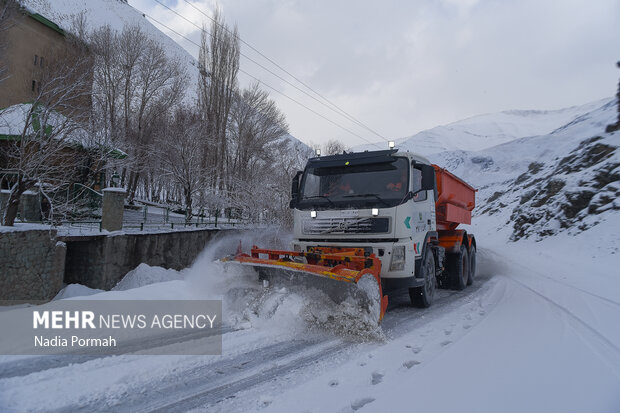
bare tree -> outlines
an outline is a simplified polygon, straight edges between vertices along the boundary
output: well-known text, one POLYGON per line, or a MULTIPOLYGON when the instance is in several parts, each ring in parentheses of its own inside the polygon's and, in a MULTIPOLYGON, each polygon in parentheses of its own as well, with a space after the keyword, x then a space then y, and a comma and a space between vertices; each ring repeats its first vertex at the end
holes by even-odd
POLYGON ((296 140, 289 138, 282 142, 283 144, 276 146, 274 155, 279 161, 275 163, 271 177, 273 184, 274 192, 273 199, 278 201, 270 204, 272 212, 276 218, 275 221, 287 228, 291 228, 293 224, 293 214, 289 207, 291 191, 291 183, 292 179, 299 170, 303 170, 309 158, 314 156, 314 152, 311 148, 296 140))
POLYGON ((133 143, 134 165, 132 177, 128 184, 129 200, 134 198, 140 175, 145 168, 149 156, 145 149, 153 144, 153 131, 149 126, 157 116, 161 115, 161 110, 172 110, 182 99, 185 86, 186 73, 177 62, 168 58, 163 47, 154 41, 150 39, 145 42, 143 52, 138 63, 136 74, 136 89, 134 117, 133 143))
POLYGON ((324 149, 323 154, 326 155, 331 155, 340 154, 344 152, 345 151, 349 150, 341 141, 334 139, 329 139, 324 145, 324 149))
POLYGON ((102 119, 110 141, 130 154, 129 161, 124 164, 121 182, 127 187, 130 201, 134 198, 141 178, 147 177, 146 184, 148 186, 149 151, 153 144, 154 128, 150 126, 159 114, 169 112, 181 101, 185 87, 186 73, 179 63, 169 58, 161 45, 146 36, 139 26, 126 26, 120 34, 106 25, 91 35, 92 48, 97 61, 94 77, 94 111, 102 119))
POLYGON ((186 220, 191 220, 193 213, 193 197, 204 187, 206 176, 201 167, 201 151, 203 143, 202 138, 201 123, 197 114, 192 112, 188 109, 179 109, 173 118, 162 131, 159 142, 155 151, 161 163, 161 169, 162 175, 169 179, 172 184, 182 191, 186 212, 186 220))
POLYGON ((271 158, 270 150, 274 143, 288 133, 288 126, 284 116, 277 107, 274 101, 270 99, 268 93, 259 88, 259 84, 255 83, 235 97, 233 106, 230 113, 229 128, 230 158, 228 162, 231 167, 227 177, 227 189, 234 190, 239 182, 246 182, 257 172, 255 169, 257 162, 271 158))
POLYGON ((7 164, 0 177, 10 183, 10 193, 7 206, 2 217, 2 225, 12 226, 15 220, 21 195, 36 185, 43 195, 50 198, 50 191, 72 181, 78 165, 82 162, 84 132, 82 128, 88 115, 88 110, 84 103, 89 101, 91 78, 91 63, 90 57, 71 51, 53 63, 49 63, 40 83, 41 87, 30 104, 16 105, 0 113, 0 125, 10 132, 7 134, 13 137, 5 147, 3 163, 7 164))
POLYGON ((220 11, 216 10, 210 32, 203 26, 199 56, 199 68, 201 75, 201 79, 199 87, 199 100, 205 123, 206 137, 206 144, 203 149, 203 166, 210 164, 214 166, 215 172, 211 179, 211 187, 219 189, 224 189, 224 178, 228 167, 227 162, 228 144, 226 136, 228 117, 236 91, 237 73, 238 75, 240 49, 237 28, 230 29, 225 25, 220 11))
POLYGON ((95 118, 100 120, 98 125, 112 141, 116 141, 119 135, 119 131, 117 127, 119 112, 120 91, 123 77, 117 52, 116 33, 110 26, 106 25, 93 32, 90 38, 90 43, 95 60, 93 79, 93 106, 95 111, 97 111, 95 118))

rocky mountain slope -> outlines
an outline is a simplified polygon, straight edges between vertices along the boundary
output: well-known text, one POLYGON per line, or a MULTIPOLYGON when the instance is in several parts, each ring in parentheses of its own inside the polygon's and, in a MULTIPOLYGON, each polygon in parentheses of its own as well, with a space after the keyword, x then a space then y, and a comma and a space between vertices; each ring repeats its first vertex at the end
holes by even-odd
MULTIPOLYGON (((607 103, 610 99, 605 99, 581 105, 557 110, 512 110, 475 116, 445 125, 438 126, 401 139, 396 139, 396 146, 402 150, 407 150, 427 155, 447 151, 478 151, 515 140, 520 138, 550 134, 559 129, 573 122, 581 116, 594 110, 607 103)), ((361 145, 355 150, 373 150, 377 148, 371 145, 361 145)))
POLYGON ((605 133, 606 124, 613 123, 616 111, 616 99, 593 105, 586 105, 587 110, 565 124, 546 134, 518 139, 480 151, 453 151, 431 154, 430 158, 436 163, 449 169, 478 188, 476 214, 477 220, 500 231, 510 231, 507 235, 513 241, 523 238, 541 239, 562 232, 575 234, 597 225, 609 224, 617 220, 620 215, 620 152, 618 148, 620 133, 605 133))

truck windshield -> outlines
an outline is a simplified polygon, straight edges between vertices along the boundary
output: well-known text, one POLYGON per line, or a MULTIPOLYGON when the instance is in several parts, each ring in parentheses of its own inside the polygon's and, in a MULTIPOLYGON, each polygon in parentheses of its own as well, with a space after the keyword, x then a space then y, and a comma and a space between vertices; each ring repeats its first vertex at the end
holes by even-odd
POLYGON ((301 181, 299 204, 299 209, 320 208, 355 208, 392 207, 401 203, 408 191, 409 185, 409 163, 407 158, 397 157, 393 162, 361 165, 313 168, 307 168, 301 181))

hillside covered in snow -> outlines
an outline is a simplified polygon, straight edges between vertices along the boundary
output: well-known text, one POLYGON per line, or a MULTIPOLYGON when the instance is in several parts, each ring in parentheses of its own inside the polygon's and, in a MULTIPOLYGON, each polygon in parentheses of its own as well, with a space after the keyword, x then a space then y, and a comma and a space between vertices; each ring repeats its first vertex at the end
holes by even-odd
MULTIPOLYGON (((617 218, 620 212, 620 157, 618 132, 609 134, 605 132, 606 125, 614 123, 617 111, 617 100, 609 98, 577 106, 553 111, 517 110, 481 115, 430 129, 409 137, 396 140, 398 150, 424 154, 437 164, 446 168, 477 188, 474 224, 505 235, 505 239, 514 241, 524 238, 538 240, 563 232, 574 235, 594 226, 617 218)), ((358 146, 355 150, 375 150, 369 146, 358 146)))
MULTIPOLYGON (((394 140, 397 148, 426 155, 447 151, 478 151, 515 140, 521 138, 551 134, 574 122, 582 116, 595 110, 608 103, 610 99, 605 99, 581 105, 557 110, 513 110, 474 116, 466 119, 428 129, 411 136, 394 140)), ((354 150, 372 150, 377 149, 370 145, 360 145, 354 150)))
MULTIPOLYGON (((544 134, 519 138, 505 143, 477 151, 470 150, 448 151, 429 155, 432 161, 448 169, 472 184, 478 189, 476 219, 495 229, 506 233, 506 237, 514 241, 523 238, 541 239, 562 232, 575 234, 597 225, 617 219, 620 208, 620 152, 618 148, 618 134, 605 134, 605 127, 614 121, 617 105, 615 100, 607 100, 599 103, 582 106, 580 112, 571 111, 573 118, 567 118, 565 123, 544 134)), ((551 120, 540 118, 542 124, 551 125, 551 120)), ((558 113, 550 113, 554 119, 558 113)))
POLYGON ((182 47, 152 24, 142 13, 124 1, 118 0, 21 0, 20 3, 30 11, 42 15, 57 24, 66 31, 71 32, 74 20, 81 14, 85 17, 88 31, 96 30, 103 26, 108 25, 115 30, 121 32, 125 26, 137 26, 150 38, 161 44, 169 57, 173 60, 179 61, 187 70, 190 84, 186 89, 189 95, 196 93, 199 74, 196 60, 182 47))

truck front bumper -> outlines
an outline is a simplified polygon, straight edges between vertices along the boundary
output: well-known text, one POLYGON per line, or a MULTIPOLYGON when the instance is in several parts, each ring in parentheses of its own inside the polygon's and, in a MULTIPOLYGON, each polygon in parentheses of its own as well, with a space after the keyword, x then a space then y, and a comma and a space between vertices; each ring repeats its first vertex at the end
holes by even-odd
POLYGON ((299 251, 308 251, 308 247, 318 247, 365 248, 375 254, 381 262, 381 271, 380 275, 387 285, 400 285, 409 287, 421 285, 415 278, 415 265, 416 255, 414 250, 412 241, 408 239, 403 241, 398 240, 394 242, 375 242, 371 241, 367 242, 332 242, 320 240, 315 240, 293 241, 293 249, 299 251), (395 271, 390 270, 392 260, 393 250, 397 247, 404 247, 405 253, 404 269, 395 271))

